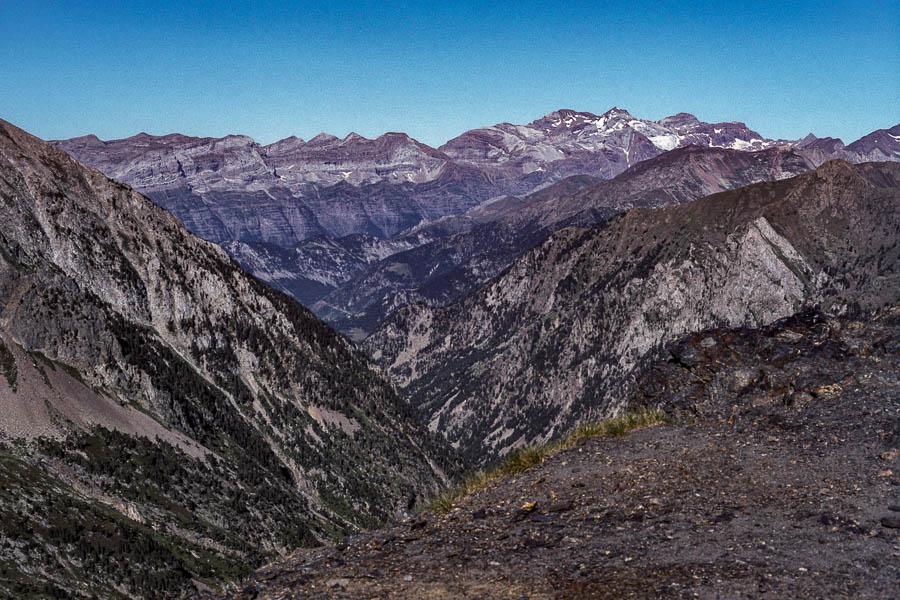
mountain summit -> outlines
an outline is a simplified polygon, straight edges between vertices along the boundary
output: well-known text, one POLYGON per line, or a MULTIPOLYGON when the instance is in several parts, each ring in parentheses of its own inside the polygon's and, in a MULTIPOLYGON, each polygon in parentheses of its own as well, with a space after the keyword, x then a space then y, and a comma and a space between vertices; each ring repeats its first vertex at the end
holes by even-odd
MULTIPOLYGON (((342 139, 324 132, 307 141, 292 136, 263 147, 246 136, 199 138, 180 135, 151 136, 143 133, 126 139, 103 141, 91 135, 54 142, 74 157, 114 179, 129 184, 178 216, 192 232, 213 242, 265 242, 287 247, 324 235, 333 238, 360 233, 386 238, 424 222, 462 213, 492 198, 527 195, 568 176, 583 175, 607 180, 643 160, 686 145, 755 151, 782 145, 803 145, 796 142, 767 139, 740 122, 706 123, 684 112, 657 121, 635 118, 626 110, 615 106, 601 115, 567 109, 556 110, 526 125, 503 123, 468 131, 435 149, 396 131, 370 139, 351 133, 342 139)), ((810 153, 818 164, 834 157, 857 162, 872 160, 900 160, 900 141, 894 128, 853 143, 846 149, 818 148, 810 153)))

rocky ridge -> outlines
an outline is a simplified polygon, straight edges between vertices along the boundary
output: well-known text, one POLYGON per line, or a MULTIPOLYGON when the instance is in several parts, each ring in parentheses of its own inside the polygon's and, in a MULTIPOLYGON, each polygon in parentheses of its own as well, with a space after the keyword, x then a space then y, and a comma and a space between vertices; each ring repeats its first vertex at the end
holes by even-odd
MULTIPOLYGON (((411 249, 393 254, 372 264, 310 306, 315 312, 352 337, 370 332, 390 313, 408 304, 420 302, 433 306, 442 306, 477 289, 500 273, 525 251, 542 241, 553 232, 569 225, 589 226, 600 223, 626 210, 636 207, 662 207, 691 201, 716 192, 732 189, 758 182, 784 179, 810 170, 815 166, 805 155, 794 150, 778 148, 755 152, 688 146, 639 163, 611 180, 603 181, 577 176, 564 179, 516 203, 508 202, 493 211, 489 219, 473 224, 470 229, 426 243, 412 243, 411 249)), ((424 227, 417 230, 420 236, 430 230, 424 227)))
POLYGON ((0 456, 0 532, 0 595, 91 597, 166 597, 218 581, 301 545, 314 545, 385 519, 439 488, 460 464, 443 442, 420 426, 410 410, 358 349, 291 299, 247 275, 220 248, 188 233, 176 218, 130 188, 78 163, 60 150, 0 120, 0 456), (143 560, 126 560, 127 552, 142 554, 143 560))
MULTIPOLYGON (((511 194, 524 195, 572 174, 609 179, 633 165, 671 149, 692 145, 750 151, 801 143, 766 139, 739 122, 707 124, 684 112, 657 122, 635 118, 626 111, 615 107, 602 115, 566 110, 555 111, 527 125, 500 124, 466 132, 435 150, 401 133, 387 133, 372 140, 352 133, 342 139, 323 133, 308 141, 292 137, 264 146, 245 136, 234 135, 221 138, 198 138, 175 134, 155 137, 144 133, 121 140, 104 141, 88 136, 54 142, 76 158, 137 189, 180 218, 192 232, 211 241, 269 242, 287 247, 317 236, 339 237, 359 233, 386 238, 422 222, 460 213, 489 199, 511 194)), ((872 160, 899 160, 900 148, 894 129, 874 133, 830 154, 818 144, 813 155, 818 162, 838 157, 857 162, 872 160)))
MULTIPOLYGON (((636 118, 623 109, 613 108, 602 115, 568 110, 555 111, 527 125, 502 124, 471 130, 435 150, 400 133, 389 133, 372 140, 352 133, 342 139, 324 133, 308 141, 291 137, 263 147, 245 136, 202 138, 140 135, 121 140, 101 141, 92 135, 54 143, 115 179, 131 184, 181 219, 189 230, 226 248, 241 265, 266 282, 291 295, 352 337, 359 340, 390 312, 411 302, 445 303, 478 287, 558 226, 562 211, 552 201, 578 189, 574 183, 607 179, 670 150, 695 146, 723 151, 796 151, 812 167, 836 157, 858 163, 865 160, 900 160, 896 128, 872 133, 848 146, 831 138, 791 141, 766 139, 739 122, 708 124, 685 112, 655 122, 636 118), (541 221, 546 230, 516 237, 505 223, 495 232, 486 224, 511 214, 528 202, 532 205, 522 218, 541 221), (473 249, 472 239, 500 235, 497 256, 465 256, 463 248, 473 249), (436 241, 439 246, 392 261, 372 260, 386 249, 400 252, 436 241), (374 254, 356 249, 356 235, 392 240, 374 254), (463 234, 479 226, 486 226, 468 237, 463 234), (532 200, 543 194, 543 204, 532 200)), ((600 222, 616 210, 579 211, 576 198, 568 203, 580 217, 571 222, 583 225, 600 222)), ((746 178, 719 188, 724 189, 752 182, 746 178)), ((772 179, 773 172, 751 181, 772 179)), ((678 199, 661 197, 657 201, 670 203, 678 199)))
POLYGON ((898 299, 897 273, 900 268, 900 165, 893 163, 854 165, 836 160, 795 178, 753 185, 677 206, 654 209, 639 207, 591 229, 571 228, 559 231, 515 261, 506 271, 476 292, 440 309, 417 303, 393 313, 363 345, 398 383, 432 429, 443 433, 473 463, 483 464, 513 448, 558 436, 580 419, 604 417, 621 410, 637 370, 673 336, 711 326, 761 326, 810 306, 840 313, 873 309, 898 299))

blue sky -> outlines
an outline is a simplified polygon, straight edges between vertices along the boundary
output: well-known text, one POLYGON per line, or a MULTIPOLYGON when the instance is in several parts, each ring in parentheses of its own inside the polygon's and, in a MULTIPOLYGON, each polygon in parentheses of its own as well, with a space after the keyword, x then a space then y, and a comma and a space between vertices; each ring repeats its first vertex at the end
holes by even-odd
POLYGON ((264 144, 293 134, 307 139, 322 131, 342 136, 352 130, 371 138, 387 131, 402 131, 435 146, 470 128, 506 121, 523 124, 561 107, 600 113, 617 104, 638 117, 657 119, 684 110, 708 121, 741 120, 767 137, 796 138, 811 132, 850 140, 900 121, 900 2, 604 2, 338 2, 125 2, 0 0, 0 116, 47 140, 93 133, 107 140, 141 132, 220 136, 230 133, 248 134, 264 144))

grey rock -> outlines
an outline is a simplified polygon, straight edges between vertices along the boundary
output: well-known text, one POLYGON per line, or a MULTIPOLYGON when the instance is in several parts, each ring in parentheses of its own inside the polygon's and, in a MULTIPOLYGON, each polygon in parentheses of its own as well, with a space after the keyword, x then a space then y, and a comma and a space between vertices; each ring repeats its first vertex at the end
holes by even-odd
POLYGON ((438 306, 475 289, 501 271, 523 252, 563 225, 595 224, 630 206, 626 199, 611 193, 602 202, 574 188, 610 178, 673 149, 705 148, 726 151, 772 151, 768 158, 786 157, 785 167, 757 159, 745 167, 742 178, 707 161, 694 173, 692 190, 677 169, 654 186, 655 192, 633 200, 632 206, 668 205, 749 183, 794 175, 801 160, 810 168, 835 158, 852 161, 900 160, 899 126, 873 133, 845 147, 840 140, 810 136, 798 141, 769 140, 738 122, 708 124, 685 112, 653 122, 614 107, 603 115, 559 109, 526 125, 503 123, 466 132, 435 150, 401 133, 389 133, 370 140, 352 133, 342 139, 324 133, 307 142, 293 137, 263 147, 247 137, 195 138, 174 134, 163 136, 138 135, 124 140, 101 141, 93 135, 54 142, 78 159, 139 190, 178 217, 194 234, 223 245, 244 268, 307 305, 344 332, 359 340, 390 312, 418 300, 438 306), (483 243, 469 237, 455 238, 415 255, 376 264, 344 252, 342 239, 355 235, 396 239, 389 247, 397 253, 481 227, 474 237, 496 242, 488 253, 476 248, 483 243), (303 242, 325 238, 335 240, 336 248, 319 251, 303 242))
MULTIPOLYGON (((677 206, 655 209, 634 209, 597 227, 562 229, 515 261, 505 272, 474 293, 440 309, 416 303, 393 314, 364 342, 372 357, 398 382, 432 428, 445 434, 473 462, 480 465, 520 445, 549 440, 582 419, 608 416, 622 409, 636 371, 675 335, 716 325, 761 326, 813 305, 838 313, 875 309, 899 298, 895 280, 900 261, 896 232, 900 218, 900 166, 893 163, 854 165, 835 160, 796 178, 746 187, 677 206)), ((679 360, 699 365, 702 351, 691 361, 685 351, 679 360)))
POLYGON ((695 200, 705 195, 762 181, 783 179, 809 170, 814 166, 806 157, 790 150, 773 149, 754 153, 691 146, 664 154, 641 163, 609 181, 598 182, 592 178, 574 177, 563 180, 528 197, 521 203, 495 213, 491 220, 479 224, 464 232, 435 240, 389 256, 371 265, 310 306, 321 316, 352 337, 368 333, 390 313, 407 304, 421 302, 434 306, 441 306, 477 289, 508 266, 520 255, 558 229, 574 224, 586 226, 599 223, 630 208, 666 206, 695 200))
MULTIPOLYGON (((185 554, 201 557, 193 566, 168 553, 163 560, 187 587, 203 560, 234 568, 357 529, 362 524, 386 519, 413 499, 437 491, 459 464, 442 443, 418 424, 387 381, 378 375, 365 355, 296 302, 243 272, 220 248, 189 233, 176 218, 133 190, 81 164, 62 151, 0 120, 0 344, 16 365, 16 389, 0 377, 0 452, 48 461, 48 475, 23 478, 21 482, 52 480, 16 492, 24 498, 48 489, 77 503, 54 501, 53 506, 72 506, 109 526, 109 531, 129 531, 141 541, 151 526, 161 536, 152 544, 185 545, 185 554), (126 526, 110 512, 129 520, 126 526), (8 444, 9 439, 33 442, 8 444)), ((119 571, 84 575, 104 577, 136 596, 139 573, 119 571)), ((21 566, 61 585, 52 562, 41 562, 36 553, 21 566)), ((29 512, 30 527, 43 529, 42 514, 29 512)), ((244 140, 224 140, 223 148, 240 151, 244 140)), ((13 506, 0 499, 3 514, 13 506)), ((68 577, 75 571, 59 562, 68 577)))

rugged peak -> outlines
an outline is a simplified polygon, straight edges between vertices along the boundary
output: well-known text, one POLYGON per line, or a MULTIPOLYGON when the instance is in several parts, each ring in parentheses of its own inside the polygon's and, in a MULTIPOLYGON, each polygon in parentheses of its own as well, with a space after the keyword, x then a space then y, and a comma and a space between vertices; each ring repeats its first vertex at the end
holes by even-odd
POLYGON ((256 144, 255 140, 249 136, 240 134, 229 134, 220 139, 225 142, 231 144, 256 144))
POLYGON ((364 141, 369 141, 368 139, 355 132, 351 132, 347 134, 343 140, 343 142, 348 142, 361 140, 364 141))
POLYGON ((846 148, 855 155, 866 161, 895 161, 900 160, 900 123, 889 129, 883 129, 875 131, 849 144, 846 148))
POLYGON ((627 110, 614 106, 601 116, 608 118, 634 118, 627 110))
POLYGON ((266 150, 275 149, 281 150, 289 148, 298 148, 306 143, 303 139, 295 136, 290 136, 272 143, 264 147, 266 150))
POLYGON ((577 113, 575 110, 569 109, 558 109, 547 114, 543 116, 540 120, 554 120, 563 118, 571 116, 577 113))
POLYGON ((318 144, 318 145, 330 143, 335 141, 339 141, 339 137, 323 132, 315 136, 309 140, 308 144, 318 144))
POLYGON ((530 127, 541 128, 545 128, 570 127, 588 121, 592 121, 600 118, 593 113, 576 111, 571 109, 560 109, 547 114, 547 115, 529 124, 530 127))
MULTIPOLYGON (((476 461, 568 426, 589 413, 613 412, 644 352, 688 327, 704 327, 708 323, 757 324, 791 314, 806 303, 841 310, 843 306, 876 307, 898 298, 897 287, 876 273, 892 273, 896 258, 885 264, 882 246, 893 242, 900 212, 900 188, 893 177, 900 167, 890 163, 855 167, 842 160, 823 165, 818 172, 712 195, 693 202, 656 209, 660 198, 650 190, 630 200, 637 208, 597 229, 562 229, 520 257, 493 281, 453 304, 435 310, 418 305, 393 314, 365 341, 374 358, 395 376, 409 395, 469 457, 476 461), (582 314, 604 315, 587 332, 582 326, 582 314), (674 290, 685 290, 685 304, 666 304, 674 290), (685 256, 704 247, 689 269, 682 271, 685 256), (629 316, 606 314, 610 306, 628 306, 629 316), (851 283, 833 290, 828 283, 846 276, 851 283), (740 281, 761 282, 750 293, 740 281), (513 414, 535 414, 534 420, 518 420, 513 414), (629 330, 628 338, 604 332, 629 330), (463 353, 478 347, 478 357, 463 353), (462 393, 458 381, 470 382, 462 393), (583 373, 576 385, 572 373, 583 373)), ((718 149, 710 152, 716 170, 706 169, 694 150, 683 163, 695 173, 684 176, 683 198, 702 186, 713 192, 729 189, 737 179, 779 179, 789 154, 718 149)), ((554 202, 554 207, 584 207, 589 201, 600 210, 613 208, 606 199, 618 188, 628 194, 640 180, 653 181, 666 202, 671 202, 674 181, 646 171, 647 160, 620 181, 601 183, 554 202)))
POLYGON ((674 115, 663 118, 658 121, 660 125, 677 129, 687 127, 698 125, 700 124, 699 118, 689 113, 681 112, 674 115))
POLYGON ((94 134, 90 134, 73 138, 67 141, 78 144, 103 144, 104 142, 94 134))

